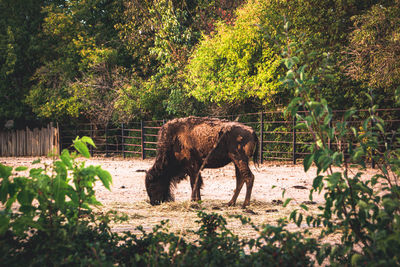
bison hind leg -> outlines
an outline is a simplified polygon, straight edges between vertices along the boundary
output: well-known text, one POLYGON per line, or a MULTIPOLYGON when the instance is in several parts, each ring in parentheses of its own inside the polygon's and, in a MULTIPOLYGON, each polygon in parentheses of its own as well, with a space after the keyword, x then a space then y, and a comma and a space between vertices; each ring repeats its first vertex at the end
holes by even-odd
POLYGON ((244 183, 244 180, 236 164, 235 165, 236 183, 236 189, 234 190, 234 194, 232 198, 228 203, 228 206, 234 206, 236 203, 237 198, 241 190, 244 183))
POLYGON ((249 161, 243 160, 234 160, 236 176, 236 188, 234 192, 234 194, 231 200, 229 201, 228 206, 234 206, 236 203, 237 198, 242 188, 244 183, 246 183, 246 193, 245 200, 242 206, 244 208, 250 204, 250 199, 253 185, 254 181, 254 176, 249 167, 248 162, 249 161))
POLYGON ((244 208, 250 204, 250 200, 253 186, 254 182, 254 176, 251 171, 250 171, 249 175, 246 180, 246 193, 245 200, 242 207, 244 208))

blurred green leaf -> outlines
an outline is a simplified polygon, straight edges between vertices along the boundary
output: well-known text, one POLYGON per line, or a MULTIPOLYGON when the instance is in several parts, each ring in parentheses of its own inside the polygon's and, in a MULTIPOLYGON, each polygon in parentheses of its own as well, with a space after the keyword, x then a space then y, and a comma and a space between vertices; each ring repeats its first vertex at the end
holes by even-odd
POLYGON ((304 170, 306 172, 308 171, 312 164, 314 159, 314 154, 309 154, 307 155, 306 155, 303 162, 304 170))
POLYGON ((105 170, 104 170, 99 167, 97 170, 97 174, 104 186, 109 190, 112 190, 110 189, 110 185, 112 182, 112 178, 109 172, 105 170))
POLYGON ((24 171, 28 169, 27 167, 21 166, 19 167, 18 167, 14 170, 17 171, 24 171))
POLYGON ((31 205, 34 198, 34 194, 28 189, 24 188, 17 194, 17 199, 20 204, 24 206, 29 206, 31 205))
POLYGON ((83 156, 87 158, 90 158, 90 155, 88 147, 85 144, 85 143, 80 140, 74 140, 74 148, 83 156))
POLYGON ((82 142, 92 145, 95 149, 96 147, 92 139, 92 138, 85 136, 84 136, 81 138, 82 142))
POLYGON ((2 178, 6 179, 11 176, 11 173, 13 168, 8 166, 6 166, 0 163, 0 178, 2 178))
POLYGON ((313 181, 313 188, 316 190, 320 188, 322 184, 323 178, 324 177, 320 175, 316 177, 315 177, 313 181))
POLYGON ((60 158, 65 165, 70 169, 74 168, 73 167, 72 161, 69 151, 66 149, 64 149, 61 153, 60 158))
POLYGON ((10 218, 5 214, 0 213, 0 238, 9 228, 9 226, 10 218))
POLYGON ((288 198, 284 201, 283 206, 284 207, 285 207, 291 202, 292 198, 288 198))
POLYGON ((308 211, 309 210, 307 206, 304 204, 300 204, 300 206, 303 210, 308 211))

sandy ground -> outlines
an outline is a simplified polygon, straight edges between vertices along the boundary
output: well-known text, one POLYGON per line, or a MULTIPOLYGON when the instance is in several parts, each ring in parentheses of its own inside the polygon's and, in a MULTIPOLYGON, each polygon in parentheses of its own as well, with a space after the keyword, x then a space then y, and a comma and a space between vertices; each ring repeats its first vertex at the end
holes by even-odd
MULTIPOLYGON (((309 200, 309 190, 311 187, 315 172, 312 168, 308 173, 304 172, 302 164, 295 165, 278 163, 268 163, 260 165, 256 167, 251 162, 250 166, 255 176, 255 181, 252 193, 252 201, 270 202, 282 199, 282 191, 286 190, 285 197, 289 197, 295 199, 300 202, 309 200)), ((153 165, 153 159, 146 160, 115 158, 93 158, 86 161, 86 165, 101 165, 102 168, 110 172, 113 178, 112 190, 109 191, 100 184, 96 184, 96 194, 99 201, 106 205, 116 202, 125 202, 132 203, 140 201, 148 201, 148 197, 146 191, 144 182, 145 176, 145 170, 147 170, 153 165)), ((233 164, 229 164, 223 168, 217 169, 204 169, 202 173, 204 183, 201 193, 203 201, 210 200, 219 200, 227 202, 231 199, 235 185, 235 172, 233 164)), ((185 201, 190 199, 191 190, 189 180, 187 179, 180 182, 175 190, 175 201, 180 202, 185 201)), ((0 158, 0 163, 10 166, 31 166, 31 162, 37 158, 3 158, 0 158)), ((238 199, 238 206, 243 202, 246 189, 244 185, 238 199)), ((315 195, 314 201, 318 202, 322 202, 322 196, 315 195)), ((47 158, 41 158, 42 162, 51 163, 51 160, 47 158)))
MULTIPOLYGON (((153 159, 146 160, 114 158, 93 158, 86 161, 86 165, 101 165, 103 169, 109 171, 113 178, 113 184, 110 192, 99 183, 95 185, 97 199, 104 205, 98 209, 102 212, 109 210, 115 210, 127 214, 130 219, 126 222, 113 225, 114 231, 134 230, 137 226, 141 225, 148 230, 161 221, 166 219, 170 221, 169 226, 172 230, 184 232, 190 229, 197 229, 197 211, 202 208, 207 212, 215 212, 226 216, 239 214, 249 217, 257 224, 276 224, 277 219, 288 215, 302 203, 306 203, 309 207, 308 213, 316 213, 318 205, 323 203, 323 194, 314 193, 312 202, 310 202, 309 196, 316 170, 313 166, 307 173, 304 172, 302 164, 295 165, 277 162, 263 164, 257 167, 252 164, 250 166, 255 176, 255 179, 250 206, 245 210, 240 207, 244 200, 246 186, 243 187, 238 199, 236 207, 229 207, 225 204, 231 199, 236 184, 234 166, 230 164, 221 169, 205 169, 202 173, 204 184, 201 193, 203 201, 199 204, 190 202, 191 189, 188 178, 179 183, 175 191, 175 202, 152 207, 149 203, 144 183, 145 175, 144 171, 149 169, 153 163, 153 159), (293 198, 291 204, 284 208, 281 201, 287 198, 293 198), (286 191, 283 198, 282 191, 286 191)), ((0 158, 0 163, 10 166, 29 166, 34 158, 4 158, 0 158)), ((251 235, 251 229, 243 227, 237 219, 229 218, 228 224, 232 229, 246 236, 251 235)), ((374 175, 375 170, 367 170, 367 176, 374 175)), ((42 158, 42 162, 50 163, 52 159, 42 158)), ((295 224, 289 224, 289 228, 296 228, 295 224)))

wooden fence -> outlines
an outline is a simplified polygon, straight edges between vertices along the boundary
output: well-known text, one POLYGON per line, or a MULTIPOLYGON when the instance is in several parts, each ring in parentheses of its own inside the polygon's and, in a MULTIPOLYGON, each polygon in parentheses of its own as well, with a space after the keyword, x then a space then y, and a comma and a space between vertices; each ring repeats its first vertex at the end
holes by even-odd
POLYGON ((58 154, 60 145, 59 142, 59 132, 58 127, 54 127, 51 123, 48 126, 40 129, 39 128, 35 128, 32 130, 28 128, 22 130, 4 131, 0 131, 0 156, 46 156, 50 153, 58 154))
MULTIPOLYGON (((65 127, 61 127, 60 131, 61 141, 61 147, 66 148, 70 147, 72 140, 77 136, 91 136, 97 147, 96 149, 91 148, 92 155, 109 156, 116 155, 126 157, 135 156, 143 159, 155 156, 157 140, 157 133, 166 120, 155 120, 153 121, 143 121, 117 125, 101 127, 91 124, 80 124, 75 126, 65 127)), ((260 142, 259 157, 261 161, 268 160, 277 160, 290 161, 296 164, 297 160, 305 157, 309 152, 308 147, 313 141, 312 133, 302 130, 297 130, 295 127, 299 122, 292 118, 284 116, 283 112, 262 112, 258 113, 251 113, 221 117, 231 120, 235 120, 238 116, 240 122, 250 126, 257 132, 260 142)), ((378 109, 375 113, 385 120, 385 127, 389 130, 400 128, 400 109, 378 109)), ((351 120, 349 124, 356 127, 361 126, 362 119, 368 116, 369 110, 359 110, 357 113, 358 118, 351 120)), ((339 110, 334 112, 334 118, 332 124, 341 119, 344 111, 339 110)), ((344 146, 341 144, 337 144, 335 140, 330 140, 329 145, 334 149, 338 149, 339 145, 344 146)))

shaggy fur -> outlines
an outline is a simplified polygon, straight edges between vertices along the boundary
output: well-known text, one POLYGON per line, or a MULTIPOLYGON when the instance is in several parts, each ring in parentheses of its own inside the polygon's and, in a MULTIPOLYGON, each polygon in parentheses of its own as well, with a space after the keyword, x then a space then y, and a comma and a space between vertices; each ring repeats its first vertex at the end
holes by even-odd
POLYGON ((174 186, 188 175, 189 175, 192 188, 192 200, 200 200, 200 189, 203 182, 200 173, 198 176, 198 186, 193 190, 198 172, 199 172, 204 160, 208 157, 207 161, 204 165, 205 168, 219 168, 224 166, 231 162, 234 162, 236 173, 236 189, 231 201, 227 204, 234 205, 244 183, 246 183, 247 192, 243 206, 249 205, 254 178, 249 166, 249 159, 253 156, 254 162, 257 162, 258 139, 253 129, 241 123, 211 118, 188 117, 172 120, 163 125, 158 134, 157 156, 154 164, 147 173, 145 181, 148 194, 152 205, 158 204, 165 201, 170 201, 174 200, 172 193, 174 186))

